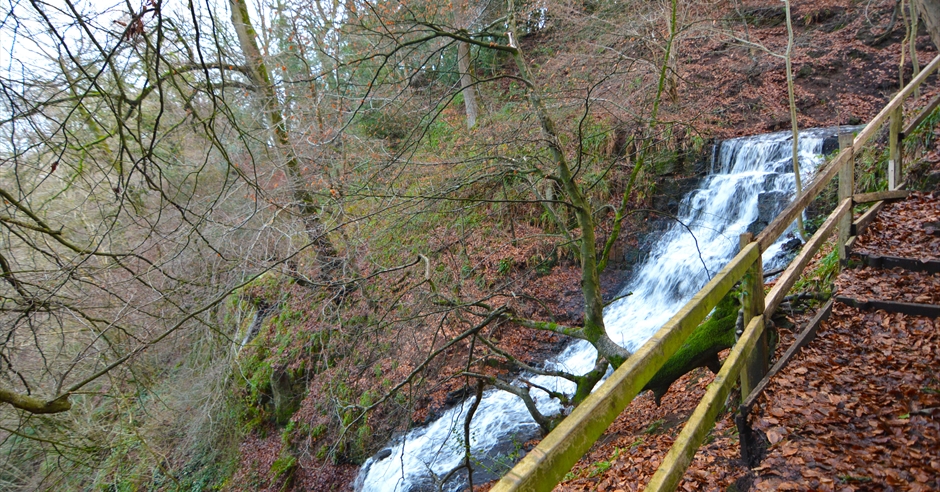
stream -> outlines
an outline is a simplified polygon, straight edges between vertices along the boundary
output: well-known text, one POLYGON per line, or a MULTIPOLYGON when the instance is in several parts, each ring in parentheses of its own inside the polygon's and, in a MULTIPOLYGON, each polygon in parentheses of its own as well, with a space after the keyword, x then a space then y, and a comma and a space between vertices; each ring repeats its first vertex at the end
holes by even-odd
MULTIPOLYGON (((678 216, 654 243, 647 258, 636 265, 620 296, 633 292, 605 309, 604 321, 611 339, 633 352, 660 328, 738 252, 739 234, 758 231, 784 209, 796 191, 791 159, 792 140, 790 131, 733 139, 722 142, 700 187, 682 198, 678 216)), ((464 463, 464 416, 473 401, 473 397, 443 413, 441 417, 396 439, 364 463, 354 485, 356 492, 378 492, 459 491, 467 487, 466 470, 450 473, 464 463)), ((522 457, 521 444, 538 435, 539 429, 519 398, 504 391, 487 390, 473 418, 470 437, 474 466, 473 480, 476 485, 499 477, 522 457)), ((804 130, 800 133, 799 148, 802 181, 806 187, 824 154, 836 149, 837 133, 858 129, 854 127, 804 130)), ((586 373, 594 367, 596 352, 588 342, 574 341, 544 366, 579 374, 586 373)), ((776 268, 789 261, 782 245, 793 238, 786 234, 764 253, 764 270, 776 268)), ((558 378, 527 375, 527 379, 537 385, 573 394, 575 384, 558 378)), ((560 403, 539 389, 530 391, 541 412, 547 415, 563 411, 560 403)))

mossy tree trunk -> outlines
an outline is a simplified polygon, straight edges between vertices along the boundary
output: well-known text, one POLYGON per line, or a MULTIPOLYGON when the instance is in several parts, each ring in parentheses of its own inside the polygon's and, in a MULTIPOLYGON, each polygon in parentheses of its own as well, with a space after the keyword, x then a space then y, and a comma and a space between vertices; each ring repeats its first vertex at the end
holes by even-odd
POLYGON ((736 297, 736 293, 732 290, 719 303, 710 317, 695 329, 686 341, 652 378, 642 390, 652 390, 658 406, 662 397, 673 383, 688 372, 700 367, 707 367, 714 373, 719 372, 721 364, 718 357, 720 352, 733 346, 735 342, 735 328, 739 310, 739 303, 736 297))
POLYGON ((601 292, 596 244, 594 210, 575 178, 560 143, 555 124, 544 105, 540 92, 537 88, 521 49, 515 42, 513 21, 510 21, 510 46, 513 59, 527 88, 528 99, 532 109, 539 121, 541 132, 552 158, 557 178, 560 183, 572 210, 582 237, 578 241, 581 272, 581 292, 585 303, 583 326, 577 330, 577 335, 570 333, 591 343, 598 351, 599 356, 607 360, 615 367, 619 367, 631 354, 611 340, 607 333, 603 317, 604 302, 601 292))
POLYGON ((68 393, 53 400, 45 400, 30 395, 26 395, 4 388, 0 388, 0 402, 9 404, 14 407, 33 414, 51 414, 65 412, 71 409, 71 403, 68 398, 68 393))

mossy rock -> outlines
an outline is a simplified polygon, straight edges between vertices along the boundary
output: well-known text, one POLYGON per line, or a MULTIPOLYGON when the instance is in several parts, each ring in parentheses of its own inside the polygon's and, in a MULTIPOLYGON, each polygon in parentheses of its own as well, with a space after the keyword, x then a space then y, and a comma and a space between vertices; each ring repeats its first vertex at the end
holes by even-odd
POLYGON ((654 376, 646 385, 643 390, 652 390, 658 405, 672 383, 687 373, 699 367, 707 367, 715 373, 719 371, 721 364, 717 356, 721 351, 733 346, 735 342, 735 327, 739 305, 736 291, 731 291, 721 300, 709 318, 697 327, 679 349, 654 376))
POLYGON ((273 411, 276 423, 282 426, 287 425, 295 412, 299 409, 306 394, 306 375, 303 369, 291 370, 285 367, 276 367, 270 374, 270 386, 272 395, 273 411))

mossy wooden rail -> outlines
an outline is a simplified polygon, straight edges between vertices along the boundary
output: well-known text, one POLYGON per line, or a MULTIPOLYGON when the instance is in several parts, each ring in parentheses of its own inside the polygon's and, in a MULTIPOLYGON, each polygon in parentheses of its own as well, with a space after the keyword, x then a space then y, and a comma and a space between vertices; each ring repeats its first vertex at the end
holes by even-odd
POLYGON ((889 188, 894 189, 899 183, 901 160, 899 142, 903 140, 901 108, 904 100, 940 66, 939 55, 889 102, 873 120, 832 160, 820 171, 812 184, 752 241, 742 246, 740 252, 670 320, 493 487, 492 492, 550 491, 594 443, 621 412, 732 287, 747 275, 745 290, 762 292, 761 253, 786 231, 796 218, 836 175, 840 175, 839 204, 781 276, 762 302, 748 302, 747 325, 722 367, 646 488, 650 491, 674 490, 724 405, 728 394, 745 366, 754 363, 748 360, 762 339, 766 319, 779 305, 811 259, 835 228, 839 228, 840 255, 845 254, 842 245, 850 234, 853 207, 854 157, 872 138, 883 124, 890 122, 890 143, 889 188))

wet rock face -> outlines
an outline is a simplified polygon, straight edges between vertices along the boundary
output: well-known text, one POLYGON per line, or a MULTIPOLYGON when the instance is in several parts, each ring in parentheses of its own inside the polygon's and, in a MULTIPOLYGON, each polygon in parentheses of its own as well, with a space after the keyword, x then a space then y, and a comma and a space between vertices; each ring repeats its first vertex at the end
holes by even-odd
POLYGON ((434 479, 430 476, 423 477, 419 479, 415 479, 410 483, 405 492, 436 492, 440 490, 437 486, 434 479))
POLYGON ((837 134, 836 136, 830 137, 824 140, 823 145, 822 152, 825 156, 839 150, 839 139, 837 134))
POLYGON ((788 253, 792 253, 798 251, 803 243, 801 239, 797 237, 792 237, 782 245, 782 250, 788 253))
MULTIPOLYGON (((472 460, 473 472, 473 485, 478 485, 499 479, 528 453, 522 444, 539 436, 538 428, 532 427, 530 432, 521 432, 516 434, 510 439, 502 441, 496 446, 487 451, 484 456, 474 456, 472 460)), ((466 467, 461 467, 450 473, 451 477, 444 485, 443 490, 464 490, 468 483, 466 467)))
POLYGON ((657 194, 652 197, 652 209, 674 215, 679 214, 679 208, 682 198, 690 192, 698 187, 702 180, 701 176, 686 177, 678 178, 671 176, 665 176, 658 180, 656 186, 657 194))
POLYGON ((784 209, 789 202, 791 197, 787 193, 779 191, 772 191, 762 193, 758 195, 758 218, 748 226, 748 232, 757 235, 784 209))

